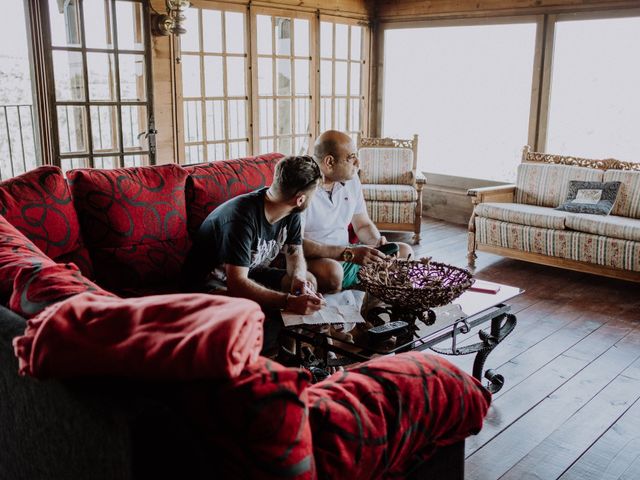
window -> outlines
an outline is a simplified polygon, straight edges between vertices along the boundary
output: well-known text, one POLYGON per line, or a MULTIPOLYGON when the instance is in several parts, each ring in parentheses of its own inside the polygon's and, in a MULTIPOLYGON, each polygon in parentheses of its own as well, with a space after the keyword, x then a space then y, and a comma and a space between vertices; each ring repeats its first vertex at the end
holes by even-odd
POLYGON ((570 16, 560 16, 555 26, 555 36, 553 46, 553 61, 546 143, 546 152, 596 158, 614 157, 621 160, 640 162, 640 45, 640 16, 577 20, 570 16))
POLYGON ((302 154, 307 153, 314 130, 312 121, 315 117, 312 107, 314 98, 313 91, 315 84, 312 73, 312 49, 311 45, 313 16, 301 13, 273 15, 256 10, 255 21, 257 26, 256 53, 254 60, 254 97, 257 108, 257 125, 254 119, 254 129, 257 140, 253 153, 276 151, 286 154, 302 154))
POLYGON ((143 1, 129 0, 70 0, 66 1, 48 0, 48 10, 52 67, 55 89, 54 109, 56 148, 56 155, 63 169, 82 167, 111 168, 143 165, 155 162, 155 149, 152 104, 150 96, 149 43, 148 33, 145 29, 147 14, 143 1))
POLYGON ((246 14, 242 11, 224 11, 191 7, 187 12, 187 33, 181 37, 182 94, 183 98, 185 157, 186 164, 245 156, 249 150, 247 50, 245 39, 246 14))
POLYGON ((12 177, 34 168, 41 162, 37 155, 36 142, 35 113, 33 98, 28 46, 30 42, 26 30, 24 2, 11 1, 3 4, 3 13, 9 21, 5 22, 0 33, 0 41, 2 48, 0 55, 0 111, 0 180, 12 177))
POLYGON ((527 143, 532 84, 536 27, 536 21, 524 19, 517 22, 489 24, 462 22, 445 24, 434 22, 423 28, 386 29, 384 33, 384 79, 382 129, 383 135, 398 138, 410 138, 415 133, 419 134, 418 166, 428 172, 457 176, 506 181, 513 181, 523 145, 527 143))
POLYGON ((362 130, 366 80, 365 52, 367 51, 365 29, 354 22, 345 24, 340 21, 333 21, 323 18, 320 24, 320 131, 335 129, 349 133, 355 139, 362 130))

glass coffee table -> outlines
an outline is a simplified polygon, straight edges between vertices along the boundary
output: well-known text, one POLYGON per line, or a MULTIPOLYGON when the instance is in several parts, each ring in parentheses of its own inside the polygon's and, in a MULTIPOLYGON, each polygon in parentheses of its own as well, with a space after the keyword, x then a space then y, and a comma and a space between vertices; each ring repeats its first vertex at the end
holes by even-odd
POLYGON ((399 317, 394 314, 393 307, 382 305, 371 309, 367 315, 367 322, 361 323, 310 325, 304 324, 288 327, 283 330, 284 335, 294 340, 296 361, 301 366, 318 369, 328 369, 368 360, 376 356, 429 349, 442 354, 451 355, 476 354, 473 367, 473 375, 479 380, 486 378, 489 382, 487 388, 494 393, 501 389, 505 379, 491 370, 484 371, 484 364, 489 354, 515 327, 517 321, 507 302, 524 291, 520 288, 495 283, 500 288, 495 294, 468 290, 447 306, 434 309, 435 319, 426 316, 406 321, 407 325, 387 334, 381 333, 372 334, 369 330, 389 323, 399 317), (459 345, 459 335, 469 333, 475 326, 488 326, 479 330, 479 343, 459 345), (450 340, 449 346, 441 346, 446 340, 450 340))

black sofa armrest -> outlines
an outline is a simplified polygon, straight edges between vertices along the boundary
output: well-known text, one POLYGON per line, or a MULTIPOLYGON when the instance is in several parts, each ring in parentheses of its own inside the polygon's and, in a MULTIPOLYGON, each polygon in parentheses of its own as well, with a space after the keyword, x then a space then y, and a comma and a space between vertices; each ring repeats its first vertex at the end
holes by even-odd
POLYGON ((4 307, 0 307, 0 478, 13 480, 66 479, 132 480, 131 440, 126 413, 111 404, 108 399, 100 398, 89 390, 66 385, 57 381, 40 381, 18 375, 18 362, 13 353, 12 340, 15 336, 21 335, 26 326, 25 320, 4 307))

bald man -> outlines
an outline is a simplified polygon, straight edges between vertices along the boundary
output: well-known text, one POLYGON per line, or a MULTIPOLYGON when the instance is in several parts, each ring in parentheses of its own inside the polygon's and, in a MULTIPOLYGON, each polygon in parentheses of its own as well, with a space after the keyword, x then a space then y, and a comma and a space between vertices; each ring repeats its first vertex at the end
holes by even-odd
MULTIPOLYGON (((352 286, 358 282, 357 273, 361 265, 384 260, 386 256, 375 248, 387 243, 386 237, 382 236, 368 215, 358 175, 359 163, 354 142, 347 134, 338 131, 330 130, 321 134, 315 142, 313 158, 318 164, 323 175, 323 182, 302 217, 303 223, 303 248, 307 263, 308 270, 315 275, 321 292, 335 292, 352 286), (349 244, 348 225, 352 224, 360 243, 356 245, 349 244)), ((399 257, 404 258, 413 253, 410 245, 399 243, 399 257)))

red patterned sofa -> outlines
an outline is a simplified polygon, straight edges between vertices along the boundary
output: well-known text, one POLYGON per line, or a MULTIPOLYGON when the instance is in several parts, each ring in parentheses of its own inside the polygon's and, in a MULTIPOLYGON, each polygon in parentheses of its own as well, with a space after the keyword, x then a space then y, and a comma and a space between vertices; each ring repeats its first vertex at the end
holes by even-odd
POLYGON ((491 398, 477 382, 445 362, 415 354, 374 361, 310 387, 305 371, 286 368, 264 359, 231 380, 195 381, 140 381, 111 377, 37 380, 20 376, 11 343, 25 331, 25 319, 43 316, 48 306, 87 292, 106 297, 132 297, 180 292, 180 273, 194 232, 209 212, 230 197, 270 184, 279 153, 256 157, 183 167, 171 165, 110 170, 79 169, 68 172, 66 179, 58 168, 45 166, 0 184, 0 428, 0 478, 105 479, 166 478, 280 478, 270 465, 252 462, 278 447, 312 456, 281 473, 293 478, 341 478, 340 472, 355 478, 382 478, 382 473, 420 478, 428 472, 440 478, 463 478, 464 437, 479 429, 491 398), (286 445, 273 440, 274 431, 285 432, 292 428, 286 445), (369 427, 374 437, 363 436, 369 427))

